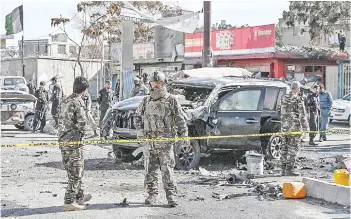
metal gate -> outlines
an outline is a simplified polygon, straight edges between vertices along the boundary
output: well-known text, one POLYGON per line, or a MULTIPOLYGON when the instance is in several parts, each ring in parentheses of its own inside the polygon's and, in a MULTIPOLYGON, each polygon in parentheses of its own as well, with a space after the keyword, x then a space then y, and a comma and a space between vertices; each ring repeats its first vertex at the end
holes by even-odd
POLYGON ((351 71, 350 62, 348 61, 346 62, 340 62, 339 65, 339 83, 338 98, 342 98, 344 96, 349 93, 351 93, 351 71))

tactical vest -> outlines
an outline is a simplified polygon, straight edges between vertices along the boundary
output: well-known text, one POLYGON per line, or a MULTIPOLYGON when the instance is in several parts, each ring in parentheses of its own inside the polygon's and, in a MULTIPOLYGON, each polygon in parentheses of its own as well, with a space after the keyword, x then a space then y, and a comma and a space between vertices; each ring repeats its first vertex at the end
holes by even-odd
POLYGON ((173 107, 170 101, 170 94, 167 94, 166 96, 158 100, 153 100, 148 96, 145 106, 144 115, 144 130, 147 135, 155 137, 173 137, 175 134, 174 124, 172 112, 173 111, 173 107))

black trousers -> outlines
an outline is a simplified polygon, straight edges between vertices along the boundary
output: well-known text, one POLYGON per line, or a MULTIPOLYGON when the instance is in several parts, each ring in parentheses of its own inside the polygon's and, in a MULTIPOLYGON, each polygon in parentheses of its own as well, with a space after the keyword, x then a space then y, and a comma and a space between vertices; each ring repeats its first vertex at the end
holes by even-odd
POLYGON ((46 124, 46 112, 43 112, 44 109, 38 110, 37 109, 34 116, 33 127, 33 131, 35 131, 38 123, 38 120, 40 120, 40 130, 43 130, 46 124))
MULTIPOLYGON (((310 116, 309 121, 310 131, 316 131, 318 130, 319 116, 317 112, 310 111, 310 116)), ((310 133, 309 136, 311 141, 315 138, 316 134, 317 133, 310 133)))

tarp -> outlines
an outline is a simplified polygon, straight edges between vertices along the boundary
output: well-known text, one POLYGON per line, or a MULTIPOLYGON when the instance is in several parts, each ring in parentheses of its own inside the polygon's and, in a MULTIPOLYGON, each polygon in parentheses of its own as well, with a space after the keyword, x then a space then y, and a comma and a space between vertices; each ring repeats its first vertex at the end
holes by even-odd
POLYGON ((207 68, 203 68, 188 70, 183 70, 179 72, 173 74, 169 76, 170 81, 171 80, 175 80, 183 78, 192 77, 223 77, 228 76, 247 77, 251 77, 252 73, 245 69, 241 68, 231 68, 227 67, 219 68, 215 68, 205 67, 207 68))
POLYGON ((189 13, 184 15, 166 18, 156 19, 148 15, 141 12, 133 6, 133 5, 126 1, 124 1, 124 7, 126 8, 123 10, 124 14, 130 17, 136 17, 142 20, 142 21, 151 23, 155 25, 160 25, 166 28, 177 31, 182 32, 189 33, 193 33, 195 30, 198 24, 199 20, 199 14, 200 12, 189 13), (125 9, 126 9, 131 11, 131 13, 128 13, 125 9))

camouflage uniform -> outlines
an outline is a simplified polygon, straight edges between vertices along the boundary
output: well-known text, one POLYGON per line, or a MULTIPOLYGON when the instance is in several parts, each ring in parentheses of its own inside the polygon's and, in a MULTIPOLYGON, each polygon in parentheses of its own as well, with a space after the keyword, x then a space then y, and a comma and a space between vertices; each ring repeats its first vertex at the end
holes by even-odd
POLYGON ((48 100, 48 94, 44 87, 39 87, 39 89, 35 91, 35 94, 34 94, 37 99, 35 110, 35 112, 33 124, 33 132, 35 131, 37 126, 38 120, 42 121, 41 122, 41 124, 40 129, 42 133, 46 123, 46 110, 45 105, 47 104, 48 100))
POLYGON ((103 119, 107 111, 112 105, 112 100, 114 95, 114 91, 112 89, 108 89, 104 88, 99 91, 99 94, 98 101, 100 112, 100 127, 103 119))
MULTIPOLYGON (((285 132, 308 131, 309 127, 308 126, 307 116, 304 101, 302 97, 295 93, 292 92, 282 97, 281 106, 281 131, 285 132)), ((281 150, 281 162, 284 175, 286 170, 292 171, 295 163, 296 158, 300 149, 302 135, 283 135, 283 142, 281 150)))
MULTIPOLYGON (((87 122, 85 104, 80 96, 76 94, 72 94, 62 101, 61 106, 61 110, 59 116, 59 142, 71 142, 82 141, 86 128, 86 120, 87 122)), ((83 145, 74 145, 64 144, 60 146, 63 163, 68 175, 68 183, 66 191, 64 200, 65 204, 71 204, 84 196, 83 191, 81 188, 84 166, 83 149, 83 145)))
MULTIPOLYGON (((136 112, 135 124, 138 132, 138 137, 153 138, 169 138, 176 137, 178 133, 181 136, 188 136, 188 131, 185 119, 183 115, 182 110, 175 97, 168 93, 165 87, 150 91, 150 96, 145 97, 139 106, 136 112)), ((167 199, 170 205, 174 200, 177 190, 173 169, 175 164, 173 147, 173 143, 165 142, 155 142, 147 144, 148 160, 148 164, 145 168, 147 169, 146 178, 147 191, 150 197, 158 194, 158 177, 157 170, 161 169, 162 179, 167 199)))

